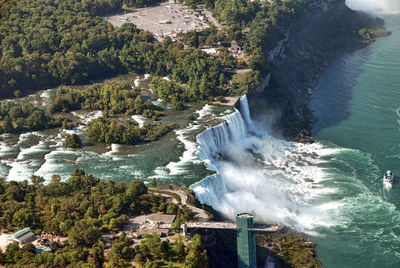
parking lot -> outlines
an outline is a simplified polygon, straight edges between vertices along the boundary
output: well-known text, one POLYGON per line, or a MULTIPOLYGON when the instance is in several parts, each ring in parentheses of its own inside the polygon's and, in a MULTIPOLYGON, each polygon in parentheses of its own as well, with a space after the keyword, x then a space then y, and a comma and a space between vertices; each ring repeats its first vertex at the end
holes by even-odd
POLYGON ((125 23, 134 23, 138 28, 146 30, 153 33, 158 40, 160 40, 166 36, 175 37, 177 33, 191 31, 195 30, 200 31, 208 27, 208 25, 203 22, 204 17, 198 13, 183 5, 184 4, 166 3, 161 5, 136 9, 132 12, 128 12, 111 16, 104 17, 105 19, 116 27, 120 27, 125 23))

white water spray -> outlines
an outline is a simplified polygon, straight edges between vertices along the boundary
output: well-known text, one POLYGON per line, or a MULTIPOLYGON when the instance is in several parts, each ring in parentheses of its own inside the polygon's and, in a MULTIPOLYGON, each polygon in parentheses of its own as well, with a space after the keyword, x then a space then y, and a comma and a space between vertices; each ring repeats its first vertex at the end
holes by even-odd
POLYGON ((334 189, 321 188, 319 184, 324 178, 324 170, 314 165, 320 161, 315 151, 321 149, 319 145, 306 145, 283 141, 270 136, 266 131, 262 131, 251 119, 246 96, 240 99, 241 112, 237 111, 224 117, 225 122, 208 129, 197 136, 198 144, 198 157, 205 162, 209 169, 216 170, 216 174, 209 176, 191 186, 200 202, 208 204, 232 220, 238 212, 253 212, 258 220, 288 225, 302 231, 311 232, 315 225, 326 225, 327 211, 336 208, 336 206, 323 204, 318 204, 314 202, 318 196, 334 191, 334 189), (248 133, 249 128, 255 131, 257 135, 248 133))
POLYGON ((398 0, 346 0, 346 5, 352 9, 357 10, 361 10, 367 12, 391 14, 392 13, 398 13, 400 10, 400 1, 398 0))

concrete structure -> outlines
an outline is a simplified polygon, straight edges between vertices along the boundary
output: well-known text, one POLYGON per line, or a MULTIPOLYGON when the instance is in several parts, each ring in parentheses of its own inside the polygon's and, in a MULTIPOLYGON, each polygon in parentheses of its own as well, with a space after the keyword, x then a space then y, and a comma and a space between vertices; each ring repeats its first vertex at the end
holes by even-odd
POLYGON ((237 234, 237 243, 238 265, 239 268, 256 267, 256 252, 255 233, 250 229, 254 226, 253 219, 253 215, 248 213, 237 214, 236 221, 236 225, 240 228, 237 234))
POLYGON ((10 235, 9 239, 13 241, 15 241, 21 244, 22 245, 33 241, 36 239, 36 235, 33 233, 31 231, 29 227, 22 229, 11 235, 10 235))
POLYGON ((249 213, 243 213, 237 215, 236 219, 236 223, 220 222, 188 222, 181 225, 183 232, 185 236, 189 229, 210 229, 233 230, 237 232, 237 241, 238 263, 238 267, 243 268, 256 268, 256 248, 255 233, 271 233, 278 232, 285 228, 285 226, 273 225, 264 225, 254 224, 254 216, 249 213))

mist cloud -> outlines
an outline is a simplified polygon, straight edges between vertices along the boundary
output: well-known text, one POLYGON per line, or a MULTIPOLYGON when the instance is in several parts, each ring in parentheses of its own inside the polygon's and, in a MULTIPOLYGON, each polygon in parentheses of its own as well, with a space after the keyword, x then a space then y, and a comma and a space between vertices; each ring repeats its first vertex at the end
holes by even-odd
POLYGON ((400 10, 400 0, 346 0, 346 2, 347 6, 355 10, 360 10, 368 12, 383 13, 398 13, 400 10))

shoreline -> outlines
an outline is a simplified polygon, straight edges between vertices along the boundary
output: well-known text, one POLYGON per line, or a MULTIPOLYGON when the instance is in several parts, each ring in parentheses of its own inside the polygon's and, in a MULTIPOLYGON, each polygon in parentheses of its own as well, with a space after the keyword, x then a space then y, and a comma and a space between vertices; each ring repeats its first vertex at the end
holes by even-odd
POLYGON ((251 110, 257 121, 270 125, 275 135, 290 140, 312 142, 311 130, 317 119, 310 107, 310 100, 322 74, 326 68, 335 58, 344 53, 357 50, 367 46, 374 42, 378 37, 390 35, 390 31, 385 29, 385 21, 381 18, 372 16, 365 13, 352 10, 345 5, 344 1, 335 1, 326 9, 322 6, 317 5, 309 9, 290 26, 285 38, 281 40, 277 46, 270 50, 271 71, 264 79, 259 88, 248 93, 251 110), (360 30, 358 23, 366 27, 360 30), (331 33, 325 29, 333 29, 331 33), (343 23, 348 21, 349 25, 343 23), (342 18, 342 22, 337 19, 342 18))

